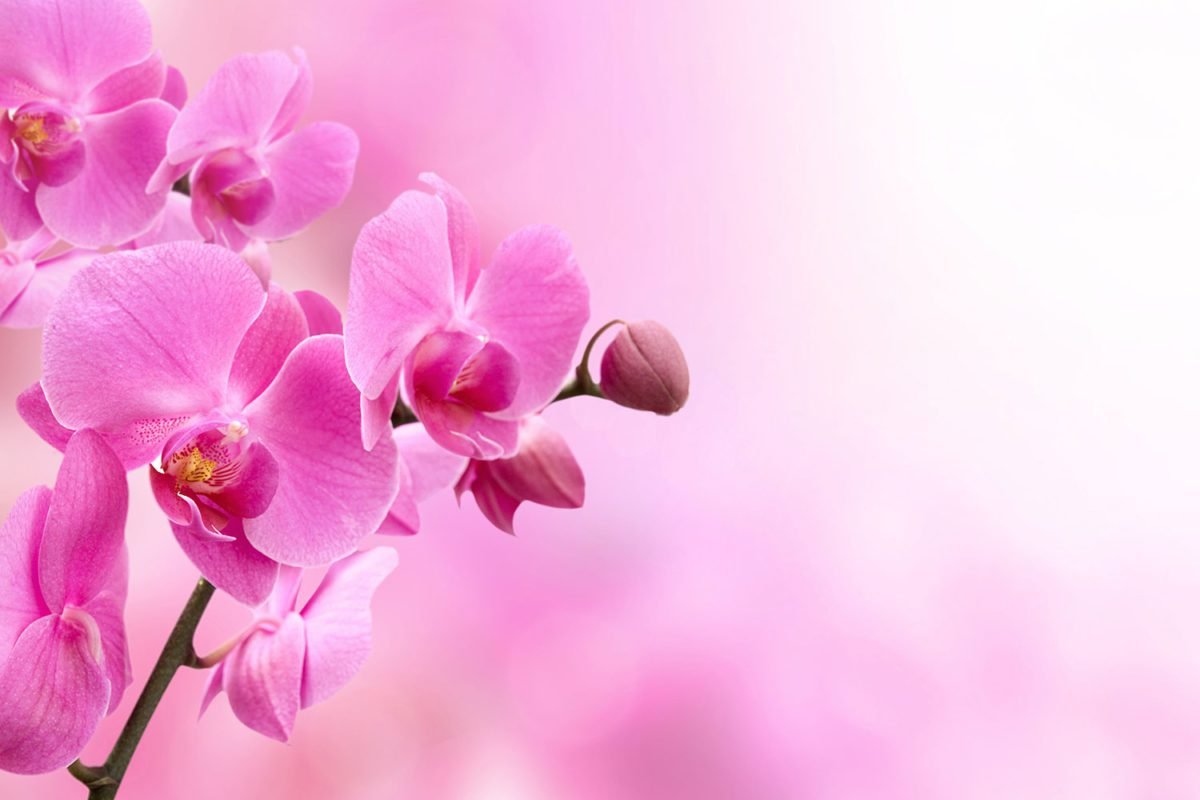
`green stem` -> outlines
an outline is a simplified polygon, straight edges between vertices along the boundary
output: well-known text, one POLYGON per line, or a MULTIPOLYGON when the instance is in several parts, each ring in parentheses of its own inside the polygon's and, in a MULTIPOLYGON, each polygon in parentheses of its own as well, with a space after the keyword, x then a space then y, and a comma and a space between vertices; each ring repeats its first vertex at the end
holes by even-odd
POLYGON ((99 767, 88 767, 77 761, 68 767, 69 772, 89 788, 88 800, 113 800, 140 741, 169 684, 180 667, 199 666, 193 644, 195 631, 215 590, 212 584, 201 578, 170 634, 143 690, 105 763, 99 767))

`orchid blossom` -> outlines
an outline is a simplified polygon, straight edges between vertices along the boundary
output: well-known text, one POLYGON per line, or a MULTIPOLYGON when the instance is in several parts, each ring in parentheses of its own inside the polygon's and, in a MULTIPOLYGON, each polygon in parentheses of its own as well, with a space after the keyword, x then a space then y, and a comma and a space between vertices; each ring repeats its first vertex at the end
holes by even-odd
POLYGON ((22 494, 0 531, 0 671, 0 769, 24 773, 45 772, 65 766, 79 754, 103 717, 115 708, 131 678, 123 617, 129 573, 123 535, 129 498, 125 473, 119 461, 96 432, 81 429, 68 442, 54 490, 39 486, 22 494))
POLYGON ((178 110, 162 98, 167 80, 167 67, 152 45, 149 16, 135 0, 0 0, 0 165, 0 225, 12 239, 25 239, 44 224, 58 237, 84 248, 120 244, 147 230, 165 203, 168 186, 147 194, 146 185, 165 152, 167 135, 178 110))
POLYGON ((305 314, 293 296, 274 285, 267 292, 243 260, 214 244, 176 243, 102 256, 72 282, 52 312, 45 328, 43 390, 52 418, 65 428, 95 427, 130 468, 152 462, 151 483, 181 545, 207 578, 246 602, 259 602, 272 587, 279 563, 318 566, 349 552, 380 524, 396 493, 396 451, 390 440, 368 452, 360 446, 356 393, 345 371, 342 337, 328 334, 310 337, 305 314))
POLYGON ((472 458, 491 459, 514 455, 518 445, 519 419, 551 402, 566 377, 588 313, 588 288, 564 233, 546 225, 521 228, 502 242, 489 266, 480 266, 477 222, 460 192, 433 173, 421 177, 436 193, 403 192, 384 213, 366 224, 353 251, 346 333, 349 372, 363 395, 363 441, 371 447, 385 433, 403 374, 406 398, 432 438, 448 450, 472 458))

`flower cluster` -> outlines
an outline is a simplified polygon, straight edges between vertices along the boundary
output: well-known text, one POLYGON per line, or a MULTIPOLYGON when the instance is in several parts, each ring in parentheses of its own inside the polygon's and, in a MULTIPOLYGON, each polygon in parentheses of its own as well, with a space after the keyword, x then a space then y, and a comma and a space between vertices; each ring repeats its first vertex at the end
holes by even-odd
MULTIPOLYGON (((129 470, 147 478, 165 524, 205 581, 252 609, 247 626, 215 653, 175 664, 213 669, 202 706, 224 691, 238 720, 269 737, 287 740, 300 710, 329 697, 357 673, 370 648, 372 596, 398 562, 391 546, 359 549, 372 533, 414 535, 420 527, 419 504, 440 491, 471 492, 486 519, 509 534, 521 502, 576 509, 584 500, 584 476, 565 439, 541 415, 555 400, 587 395, 662 414, 675 413, 688 397, 688 369, 676 340, 657 322, 622 324, 603 357, 598 385, 586 365, 603 327, 574 362, 589 315, 589 290, 566 235, 552 226, 530 225, 508 236, 485 264, 473 211, 455 187, 431 173, 363 227, 352 253, 347 314, 316 292, 292 292, 272 281, 268 243, 296 235, 349 192, 359 148, 354 132, 334 122, 299 125, 314 88, 303 52, 240 55, 223 64, 189 102, 184 80, 152 47, 148 14, 133 0, 0 0, 0 325, 43 327, 42 377, 16 399, 21 418, 64 455, 56 486, 33 488, 20 497, 0 532, 0 698, 0 769, 31 774, 70 764, 132 680, 123 622, 128 569, 124 538, 129 470), (304 570, 325 570, 317 587, 301 605, 299 594, 304 570)), ((77 769, 94 780, 119 783, 124 765, 77 769)))

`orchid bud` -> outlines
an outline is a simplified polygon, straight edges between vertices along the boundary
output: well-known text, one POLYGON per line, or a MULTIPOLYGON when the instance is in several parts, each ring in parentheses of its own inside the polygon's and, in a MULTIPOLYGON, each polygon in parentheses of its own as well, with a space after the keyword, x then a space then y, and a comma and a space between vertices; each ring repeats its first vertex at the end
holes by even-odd
POLYGON ((687 400, 689 389, 689 372, 682 348, 666 327, 657 322, 648 320, 626 324, 604 353, 601 364, 600 388, 605 397, 620 405, 635 409, 651 411, 661 415, 670 415, 680 410, 687 400))

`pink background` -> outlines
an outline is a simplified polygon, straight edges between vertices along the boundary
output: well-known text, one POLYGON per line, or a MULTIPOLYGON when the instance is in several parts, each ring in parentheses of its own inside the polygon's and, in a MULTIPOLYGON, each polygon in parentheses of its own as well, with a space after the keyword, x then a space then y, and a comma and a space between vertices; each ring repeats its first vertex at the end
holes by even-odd
MULTIPOLYGON (((420 536, 397 542, 402 564, 376 600, 375 650, 361 676, 337 697, 301 715, 292 744, 282 747, 238 725, 223 698, 196 724, 202 674, 179 675, 133 764, 121 798, 197 798, 874 798, 936 800, 1036 798, 1194 798, 1200 795, 1200 386, 1196 220, 1200 210, 1197 9, 1171 2, 689 2, 162 0, 150 4, 159 45, 196 88, 234 53, 302 45, 313 63, 316 90, 309 118, 342 120, 357 129, 363 145, 356 185, 345 205, 275 252, 276 277, 289 288, 320 288, 341 304, 356 230, 429 168, 458 184, 478 211, 487 249, 525 222, 553 222, 569 232, 593 289, 593 320, 655 317, 676 331, 692 363, 692 401, 678 417, 660 420, 582 398, 551 409, 588 475, 588 505, 578 513, 523 507, 515 540, 489 528, 468 499, 459 511, 448 495, 429 504, 420 536)), ((129 529, 134 571, 128 616, 139 688, 196 574, 171 538, 138 472, 129 529)), ((52 482, 58 455, 25 430, 7 400, 0 410, 0 511, 33 482, 52 482)), ((10 398, 38 377, 38 334, 0 330, 0 396, 10 398)), ((82 798, 81 788, 62 773, 30 779, 0 774, 0 797, 82 798)), ((203 648, 236 633, 245 612, 221 597, 200 631, 203 648)), ((133 690, 84 755, 100 760, 133 703, 133 690)))

